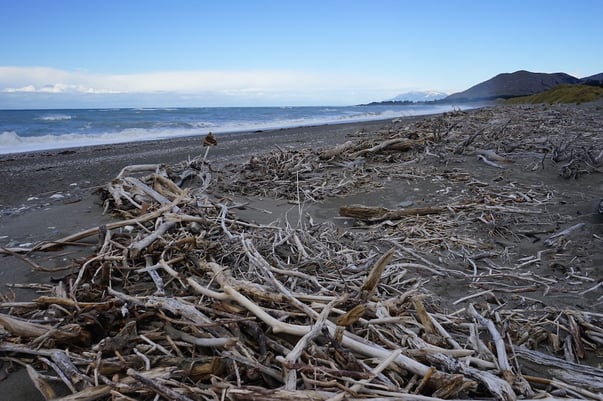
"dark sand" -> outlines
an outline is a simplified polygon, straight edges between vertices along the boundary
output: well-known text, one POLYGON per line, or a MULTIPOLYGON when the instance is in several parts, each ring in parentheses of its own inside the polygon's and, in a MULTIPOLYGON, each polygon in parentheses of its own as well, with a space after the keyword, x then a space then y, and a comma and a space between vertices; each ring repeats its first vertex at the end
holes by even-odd
MULTIPOLYGON (((202 137, 189 137, 167 140, 142 142, 3 155, 0 158, 0 247, 28 247, 37 242, 53 240, 110 221, 111 217, 103 215, 100 200, 94 193, 97 188, 111 181, 125 166, 140 164, 174 164, 206 152, 201 145, 202 137)), ((373 132, 388 121, 375 121, 358 123, 291 128, 269 131, 235 133, 217 135, 218 146, 210 148, 208 160, 215 166, 246 161, 253 155, 277 149, 293 149, 307 147, 325 147, 344 142, 348 136, 361 131, 373 132)), ((44 277, 36 273, 31 273, 28 265, 16 257, 0 257, 0 284, 29 282, 44 277)), ((56 261, 56 255, 46 255, 57 264, 91 250, 85 249, 80 252, 75 249, 56 261)), ((265 213, 259 212, 256 220, 273 220, 277 218, 277 212, 265 213)), ((285 203, 273 202, 267 206, 259 206, 262 210, 278 208, 288 209, 285 203)))
MULTIPOLYGON (((94 194, 95 189, 112 180, 124 166, 139 164, 173 164, 204 153, 200 136, 167 140, 143 142, 6 155, 0 155, 0 247, 30 247, 37 242, 54 240, 110 221, 111 217, 103 215, 99 197, 94 194)), ((550 187, 559 201, 557 206, 548 206, 548 212, 560 214, 565 221, 558 229, 576 222, 586 222, 588 230, 583 230, 584 245, 595 248, 583 250, 590 260, 584 271, 591 275, 594 284, 603 277, 599 267, 603 260, 603 253, 597 245, 603 235, 602 216, 595 213, 599 199, 603 197, 601 174, 589 174, 577 180, 560 178, 557 167, 529 171, 520 163, 509 165, 504 171, 488 167, 471 155, 452 156, 444 163, 428 157, 411 165, 431 173, 413 180, 385 180, 377 190, 326 199, 306 208, 317 221, 332 220, 344 226, 351 223, 338 217, 339 206, 356 203, 393 208, 401 201, 410 199, 431 204, 444 203, 462 193, 463 187, 449 187, 449 183, 431 179, 447 171, 454 170, 467 173, 478 181, 494 183, 498 180, 550 187)), ((268 131, 224 134, 218 136, 219 145, 210 149, 208 159, 214 167, 246 162, 251 156, 277 149, 328 148, 346 141, 362 132, 371 135, 386 125, 390 120, 292 128, 268 131)), ((285 214, 290 222, 296 219, 297 208, 285 200, 261 199, 243 199, 250 203, 246 210, 236 212, 242 219, 264 224, 277 220, 285 214)), ((47 280, 47 274, 31 272, 30 266, 17 257, 0 256, 0 285, 47 280)), ((72 248, 62 253, 46 252, 42 255, 30 255, 34 261, 44 257, 44 266, 61 267, 74 258, 89 255, 94 244, 87 248, 72 248)), ((586 308, 593 301, 597 310, 603 310, 603 304, 599 299, 602 287, 582 299, 560 294, 560 301, 586 308)), ((438 295, 456 298, 465 295, 466 287, 462 283, 458 286, 445 286, 438 295)), ((562 113, 564 107, 582 108, 587 116, 600 114, 601 104, 589 104, 582 106, 559 106, 562 113)), ((527 240, 522 251, 529 255, 538 251, 527 240)), ((14 288, 18 300, 26 299, 32 295, 14 288)), ((408 122, 427 120, 430 116, 405 117, 408 122)))
MULTIPOLYGON (((13 154, 0 156, 0 247, 28 247, 41 241, 49 241, 112 221, 111 217, 103 215, 100 201, 94 191, 114 178, 124 166, 138 164, 177 163, 205 152, 201 145, 202 137, 188 137, 175 139, 13 154)), ((293 149, 307 147, 325 147, 344 142, 347 136, 363 130, 370 132, 380 128, 387 120, 347 124, 301 127, 258 132, 247 132, 217 135, 218 146, 209 149, 208 160, 215 166, 246 161, 253 155, 276 149, 293 149)), ((54 277, 52 273, 32 271, 27 263, 15 256, 0 255, 0 294, 14 293, 18 301, 28 300, 38 295, 31 289, 7 287, 7 284, 46 283, 54 277)), ((23 369, 6 376, 8 365, 0 363, 0 399, 5 401, 44 400, 33 385, 23 369)), ((90 255, 95 247, 93 240, 88 247, 72 247, 66 250, 27 256, 33 261, 49 268, 68 266, 71 260, 90 255)), ((255 220, 268 222, 277 219, 279 211, 286 211, 292 207, 287 202, 267 201, 261 203, 253 215, 255 220)))
MULTIPOLYGON (((203 153, 200 137, 168 140, 8 155, 0 155, 0 247, 27 247, 40 241, 51 240, 108 222, 111 217, 103 215, 99 200, 93 192, 116 176, 124 166, 136 164, 176 163, 203 153)), ((555 189, 559 202, 554 209, 568 221, 588 223, 582 234, 585 248, 581 257, 589 263, 577 266, 582 274, 593 278, 580 289, 587 289, 603 279, 600 268, 603 258, 599 245, 603 236, 600 215, 594 213, 599 198, 603 196, 603 187, 600 174, 592 174, 577 180, 561 179, 555 170, 526 172, 519 164, 510 166, 504 171, 487 168, 473 157, 463 155, 450 160, 444 164, 428 158, 422 161, 422 167, 433 168, 434 173, 452 169, 469 174, 478 181, 493 183, 498 181, 541 184, 555 189)), ((218 146, 210 149, 208 160, 216 166, 245 161, 254 155, 280 147, 286 149, 329 147, 344 142, 359 131, 374 132, 390 121, 372 122, 295 128, 261 132, 220 135, 218 146)), ((443 202, 459 193, 463 188, 447 188, 445 182, 432 181, 428 175, 414 180, 387 180, 379 190, 351 195, 345 198, 328 198, 309 209, 317 220, 338 220, 338 224, 345 225, 348 221, 336 219, 340 205, 356 203, 394 208, 401 201, 411 199, 417 204, 424 202, 443 202)), ((15 291, 17 300, 26 300, 35 295, 29 290, 5 287, 7 283, 24 283, 47 282, 53 273, 31 272, 30 266, 18 257, 0 256, 0 295, 15 291)), ((284 201, 255 198, 247 209, 245 219, 265 223, 275 220, 284 213, 291 213, 288 217, 294 220, 296 207, 284 201)), ((599 287, 583 296, 552 293, 546 301, 555 306, 566 305, 601 313, 603 309, 601 298, 603 288, 599 287)), ((21 371, 0 382, 3 400, 33 400, 42 399, 35 389, 31 388, 26 374, 21 371)), ((31 260, 47 267, 68 266, 70 260, 92 254, 95 244, 92 239, 88 246, 29 256, 31 260)), ((431 277, 429 289, 451 301, 467 295, 467 283, 431 277)), ((568 272, 551 272, 549 267, 544 264, 534 272, 543 275, 556 274, 561 280, 568 272)), ((538 248, 527 240, 520 250, 532 256, 538 248)), ((507 299, 512 303, 515 295, 509 294, 507 299)))
MULTIPOLYGON (((174 139, 99 146, 3 155, 0 155, 0 189, 0 209, 17 207, 26 203, 29 197, 35 196, 45 199, 57 192, 71 192, 75 189, 86 189, 104 184, 114 178, 124 166, 135 164, 162 163, 167 164, 176 163, 201 154, 206 150, 201 145, 201 137, 188 137, 174 139)), ((240 161, 259 153, 280 147, 285 149, 327 146, 342 142, 349 135, 361 130, 372 131, 383 125, 384 121, 291 128, 269 131, 247 132, 218 135, 219 145, 209 151, 209 160, 215 164, 240 161)))

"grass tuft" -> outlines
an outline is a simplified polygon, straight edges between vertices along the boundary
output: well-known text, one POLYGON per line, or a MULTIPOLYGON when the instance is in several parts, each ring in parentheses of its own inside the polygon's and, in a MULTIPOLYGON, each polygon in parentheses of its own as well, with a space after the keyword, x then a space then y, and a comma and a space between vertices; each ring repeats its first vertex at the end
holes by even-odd
POLYGON ((546 103, 550 104, 557 103, 574 103, 579 104, 594 101, 603 98, 603 88, 595 86, 585 85, 559 85, 547 91, 540 93, 528 96, 517 97, 505 100, 505 103, 509 104, 540 103, 546 103))

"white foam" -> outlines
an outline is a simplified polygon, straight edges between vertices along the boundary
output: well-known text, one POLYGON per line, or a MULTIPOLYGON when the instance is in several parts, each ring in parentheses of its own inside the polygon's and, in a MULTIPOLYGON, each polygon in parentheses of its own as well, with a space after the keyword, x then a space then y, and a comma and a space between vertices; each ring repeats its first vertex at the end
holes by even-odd
POLYGON ((169 130, 155 130, 132 128, 113 133, 95 134, 86 135, 78 134, 47 135, 28 137, 21 137, 12 131, 0 133, 0 154, 15 153, 66 148, 120 143, 156 139, 165 139, 175 134, 169 130))
MULTIPOLYGON (((209 131, 219 134, 233 132, 266 130, 305 126, 392 119, 406 116, 451 111, 451 105, 427 106, 390 107, 351 108, 344 111, 326 107, 322 110, 326 115, 285 119, 277 119, 270 121, 230 121, 223 123, 217 123, 206 121, 191 122, 177 128, 172 128, 159 125, 153 128, 129 128, 118 131, 95 134, 67 133, 56 135, 29 136, 25 137, 20 136, 14 131, 5 131, 0 134, 0 154, 16 153, 97 145, 113 144, 151 140, 204 135, 209 131)), ((58 121, 72 118, 66 114, 47 114, 42 117, 47 118, 51 121, 58 121)))
POLYGON ((19 136, 16 132, 12 131, 5 131, 1 133, 0 134, 0 149, 3 149, 4 147, 8 147, 12 145, 18 144, 22 141, 22 137, 19 136))
POLYGON ((46 121, 58 121, 71 120, 72 116, 71 115, 61 114, 49 114, 38 117, 39 120, 46 121))

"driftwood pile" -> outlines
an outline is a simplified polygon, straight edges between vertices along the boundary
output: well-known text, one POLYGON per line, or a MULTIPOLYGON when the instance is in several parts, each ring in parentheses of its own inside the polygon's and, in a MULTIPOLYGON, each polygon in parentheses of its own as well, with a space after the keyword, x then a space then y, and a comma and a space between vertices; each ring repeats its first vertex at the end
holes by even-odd
MULTIPOLYGON (((603 399, 603 369, 578 363, 590 353, 600 353, 603 345, 603 314, 567 308, 535 307, 515 310, 497 302, 492 286, 454 303, 454 310, 448 310, 423 286, 430 276, 461 278, 476 282, 511 280, 525 285, 554 286, 520 269, 540 262, 541 254, 521 261, 486 248, 489 243, 463 227, 469 220, 484 226, 491 236, 528 236, 510 229, 534 214, 552 221, 556 217, 535 213, 551 199, 548 190, 502 183, 496 190, 451 168, 443 178, 466 188, 466 194, 435 205, 394 209, 352 204, 341 209, 341 214, 365 222, 362 230, 343 230, 330 223, 301 219, 295 224, 260 225, 237 218, 238 205, 224 194, 273 196, 289 199, 301 208, 311 201, 378 187, 385 177, 408 180, 425 172, 414 169, 412 160, 429 157, 443 164, 452 155, 476 154, 495 167, 521 151, 527 168, 541 168, 545 160, 558 164, 561 174, 577 176, 599 169, 602 149, 578 138, 565 142, 548 131, 542 141, 529 138, 511 150, 505 132, 521 125, 521 121, 491 121, 502 113, 487 109, 470 113, 454 112, 407 127, 401 120, 378 133, 364 134, 338 147, 324 150, 278 151, 255 157, 243 165, 212 169, 205 156, 176 166, 147 165, 127 167, 103 189, 106 210, 122 220, 30 249, 39 252, 97 235, 97 251, 84 261, 76 262, 57 284, 38 286, 47 293, 29 302, 0 302, 0 355, 23 366, 46 399, 75 400, 310 400, 559 399, 603 399), (69 395, 57 396, 57 382, 69 395), (473 299, 484 295, 492 299, 473 303, 473 299), (398 224, 410 227, 402 232, 398 224)), ((558 254, 568 246, 564 239, 570 232, 558 232, 548 237, 547 252, 558 254)))
POLYGON ((299 181, 303 182, 303 194, 309 200, 318 200, 328 196, 338 196, 380 186, 379 178, 415 178, 413 164, 419 159, 430 158, 435 162, 450 163, 456 155, 474 155, 486 165, 504 170, 506 164, 522 160, 527 171, 541 170, 550 165, 558 171, 560 176, 570 178, 601 171, 603 164, 603 146, 600 140, 603 130, 600 105, 596 110, 582 110, 529 105, 525 106, 487 108, 469 112, 455 111, 409 124, 405 119, 399 119, 375 133, 359 133, 358 138, 332 148, 319 151, 285 151, 281 149, 262 156, 254 156, 245 164, 231 165, 217 184, 221 190, 248 195, 260 195, 295 200, 299 198, 299 181))

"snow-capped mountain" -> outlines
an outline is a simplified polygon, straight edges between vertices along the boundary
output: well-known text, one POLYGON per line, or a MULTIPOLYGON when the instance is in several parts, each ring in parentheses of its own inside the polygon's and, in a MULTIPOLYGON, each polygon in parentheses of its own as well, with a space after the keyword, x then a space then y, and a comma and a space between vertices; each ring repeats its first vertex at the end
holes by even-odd
POLYGON ((448 96, 448 94, 443 92, 433 91, 411 91, 398 95, 389 101, 408 101, 415 102, 432 101, 442 99, 448 96))

